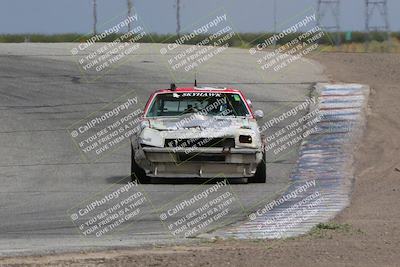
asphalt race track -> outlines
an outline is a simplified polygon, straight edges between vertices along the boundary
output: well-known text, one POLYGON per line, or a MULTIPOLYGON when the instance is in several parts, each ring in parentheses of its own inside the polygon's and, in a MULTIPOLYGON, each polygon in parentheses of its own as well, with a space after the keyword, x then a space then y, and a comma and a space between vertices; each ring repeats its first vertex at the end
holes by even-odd
MULTIPOLYGON (((119 64, 106 74, 96 75, 82 73, 70 51, 76 44, 0 44, 0 255, 61 250, 137 245, 179 241, 171 237, 160 221, 158 213, 148 209, 143 217, 122 230, 99 238, 85 237, 79 232, 66 212, 82 201, 100 192, 126 184, 130 173, 130 150, 128 141, 121 147, 93 163, 82 160, 66 128, 109 103, 120 96, 133 91, 143 106, 153 90, 168 87, 175 77, 179 85, 192 85, 194 75, 190 73, 172 73, 164 63, 169 54, 163 56, 159 53, 161 45, 145 44, 123 64, 119 64)), ((322 66, 310 60, 299 60, 279 72, 262 72, 247 50, 230 48, 198 68, 198 80, 200 85, 226 86, 240 89, 253 101, 254 109, 263 109, 265 117, 261 124, 273 116, 304 102, 314 83, 326 81, 322 66)), ((230 186, 240 199, 244 209, 250 211, 259 203, 268 201, 276 197, 289 186, 289 177, 298 156, 298 151, 295 147, 278 158, 271 154, 267 156, 267 184, 242 184, 234 183, 230 186)), ((173 180, 169 183, 162 182, 143 186, 155 207, 177 198, 194 188, 207 187, 201 181, 173 180)))

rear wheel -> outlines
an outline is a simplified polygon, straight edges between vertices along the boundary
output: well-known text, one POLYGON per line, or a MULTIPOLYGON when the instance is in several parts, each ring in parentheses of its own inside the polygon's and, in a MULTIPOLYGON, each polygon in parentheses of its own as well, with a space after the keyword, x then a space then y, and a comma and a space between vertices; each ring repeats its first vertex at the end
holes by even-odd
POLYGON ((134 150, 132 144, 131 146, 131 179, 132 181, 136 181, 142 184, 146 184, 151 182, 151 177, 148 177, 143 169, 136 163, 134 155, 134 150))
POLYGON ((249 182, 252 183, 265 183, 266 181, 266 153, 263 153, 262 160, 258 165, 256 171, 255 175, 253 177, 249 178, 249 182))

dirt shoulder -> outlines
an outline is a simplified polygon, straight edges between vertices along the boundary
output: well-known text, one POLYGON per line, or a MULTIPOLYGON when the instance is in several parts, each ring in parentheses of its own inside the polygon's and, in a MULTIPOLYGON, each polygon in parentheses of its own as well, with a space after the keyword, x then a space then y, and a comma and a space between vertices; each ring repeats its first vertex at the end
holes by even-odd
POLYGON ((371 85, 367 130, 360 146, 356 152, 356 179, 350 207, 343 211, 332 223, 333 229, 320 229, 301 237, 286 240, 244 241, 217 241, 190 247, 166 247, 74 254, 67 254, 52 256, 9 258, 0 259, 0 264, 82 265, 89 266, 107 265, 134 266, 293 266, 395 266, 400 264, 400 208, 400 134, 400 55, 386 54, 356 54, 333 53, 319 55, 315 58, 327 67, 327 72, 333 81, 364 83, 371 85))

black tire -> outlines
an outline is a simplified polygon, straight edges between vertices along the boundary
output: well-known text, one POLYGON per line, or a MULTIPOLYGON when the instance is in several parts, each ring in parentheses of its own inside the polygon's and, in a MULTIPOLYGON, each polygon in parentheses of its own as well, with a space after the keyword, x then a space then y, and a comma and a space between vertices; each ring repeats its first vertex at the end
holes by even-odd
POLYGON ((266 155, 267 154, 263 153, 262 160, 257 167, 255 175, 253 177, 249 178, 249 182, 252 183, 265 183, 266 181, 266 155))
POLYGON ((145 172, 136 162, 134 156, 134 150, 132 144, 131 146, 131 179, 133 182, 136 181, 141 184, 146 184, 151 183, 151 177, 148 177, 145 172))

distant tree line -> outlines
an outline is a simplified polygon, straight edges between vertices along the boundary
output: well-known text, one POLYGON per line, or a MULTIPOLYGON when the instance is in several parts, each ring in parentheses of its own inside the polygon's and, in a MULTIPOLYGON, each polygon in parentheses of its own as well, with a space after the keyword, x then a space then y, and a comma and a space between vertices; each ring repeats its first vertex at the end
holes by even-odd
MULTIPOLYGON (((0 43, 10 43, 33 42, 53 43, 66 42, 84 42, 93 36, 73 33, 67 34, 54 34, 50 35, 42 34, 0 34, 0 43)), ((248 47, 254 46, 273 36, 273 33, 240 33, 228 40, 229 46, 239 47, 243 46, 248 47)), ((156 34, 152 33, 143 37, 140 42, 149 43, 173 43, 178 39, 178 35, 174 34, 156 34)), ((366 39, 366 32, 352 32, 350 37, 349 33, 340 32, 342 43, 363 43, 366 39)), ((387 38, 386 34, 382 32, 372 32, 369 37, 370 41, 382 42, 387 38)), ((319 41, 320 44, 333 45, 335 36, 337 34, 326 33, 319 41)), ((298 37, 301 33, 296 33, 294 34, 290 34, 277 41, 277 45, 282 45, 298 37)), ((209 36, 206 35, 198 35, 189 41, 185 42, 185 44, 197 44, 209 36)), ((122 35, 110 34, 100 42, 112 42, 122 35)), ((391 32, 391 37, 400 41, 400 32, 391 32)))

